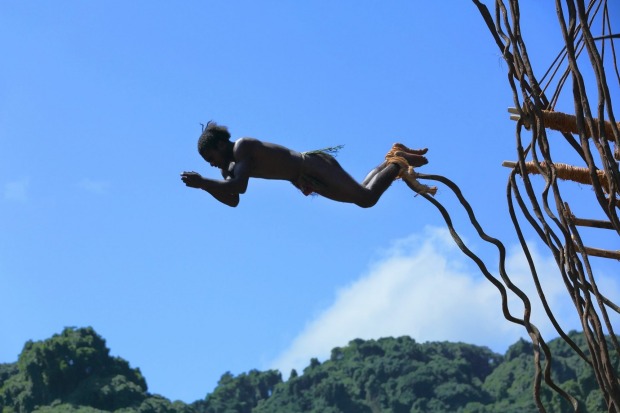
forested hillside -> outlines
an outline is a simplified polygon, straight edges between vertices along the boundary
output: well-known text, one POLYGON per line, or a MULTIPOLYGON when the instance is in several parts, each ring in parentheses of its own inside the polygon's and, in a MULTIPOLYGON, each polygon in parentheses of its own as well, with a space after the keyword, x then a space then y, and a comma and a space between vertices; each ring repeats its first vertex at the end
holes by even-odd
MULTIPOLYGON (((345 347, 333 349, 329 360, 322 363, 313 358, 301 374, 294 371, 285 383, 279 371, 251 371, 235 377, 225 372, 215 390, 204 399, 188 404, 149 393, 145 379, 138 368, 131 368, 128 362, 120 358, 110 356, 104 340, 91 328, 67 328, 62 333, 40 342, 27 342, 16 363, 0 364, 0 408, 2 413, 57 412, 91 413, 102 412, 133 413, 286 413, 305 412, 328 413, 399 413, 422 412, 503 413, 536 411, 531 394, 533 371, 531 343, 521 340, 510 347, 505 355, 495 354, 487 348, 461 343, 438 342, 421 344, 408 337, 390 338, 375 340, 353 340, 345 347)), ((592 413, 606 410, 602 398, 590 369, 559 339, 550 343, 554 357, 553 374, 557 382, 581 400, 583 411, 592 413)), ((544 390, 547 412, 562 412, 570 410, 569 405, 552 392, 544 390)), ((571 337, 584 348, 582 335, 572 332, 571 337)), ((618 370, 620 362, 616 359, 614 364, 618 370)))

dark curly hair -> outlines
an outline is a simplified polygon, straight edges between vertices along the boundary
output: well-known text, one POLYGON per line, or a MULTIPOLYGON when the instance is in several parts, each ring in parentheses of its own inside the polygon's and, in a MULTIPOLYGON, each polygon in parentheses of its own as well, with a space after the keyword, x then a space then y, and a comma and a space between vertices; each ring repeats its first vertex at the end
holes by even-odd
POLYGON ((221 126, 213 121, 209 121, 203 131, 199 138, 198 143, 198 152, 204 156, 204 151, 215 148, 220 141, 230 141, 231 135, 226 126, 221 126))

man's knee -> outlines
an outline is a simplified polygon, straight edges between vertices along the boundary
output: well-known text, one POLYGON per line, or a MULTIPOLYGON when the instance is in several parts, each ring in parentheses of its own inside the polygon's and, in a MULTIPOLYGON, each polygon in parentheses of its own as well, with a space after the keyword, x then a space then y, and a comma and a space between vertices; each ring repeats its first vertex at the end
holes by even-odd
POLYGON ((374 206, 378 202, 378 198, 373 197, 369 197, 367 198, 366 198, 355 203, 360 207, 365 208, 370 208, 374 206))

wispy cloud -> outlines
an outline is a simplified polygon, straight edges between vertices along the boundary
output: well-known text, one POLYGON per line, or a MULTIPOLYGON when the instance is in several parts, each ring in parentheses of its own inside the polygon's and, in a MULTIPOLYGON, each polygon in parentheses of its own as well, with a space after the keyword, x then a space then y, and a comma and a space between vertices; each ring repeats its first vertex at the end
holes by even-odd
MULTIPOLYGON (((376 263, 360 279, 338 292, 334 303, 315 319, 309 322, 288 348, 269 365, 288 375, 292 368, 299 370, 308 365, 310 358, 326 359, 333 347, 346 345, 350 340, 357 338, 367 339, 394 336, 408 335, 420 342, 450 340, 488 346, 496 351, 502 352, 519 338, 528 336, 522 327, 509 322, 502 315, 500 293, 457 248, 445 229, 428 228, 425 233, 396 242, 381 261, 376 263)), ((554 261, 544 258, 533 247, 533 255, 543 281, 551 307, 565 329, 581 329, 561 282, 554 261)), ((557 335, 546 320, 532 283, 529 270, 519 248, 512 248, 507 259, 507 270, 510 277, 533 301, 532 321, 540 328, 546 339, 557 335)), ((509 295, 510 309, 514 316, 522 317, 522 306, 516 296, 509 295)), ((619 291, 618 282, 605 276, 602 281, 608 291, 619 291)))
POLYGON ((4 185, 3 196, 5 200, 23 202, 27 200, 28 196, 29 178, 24 178, 16 181, 9 182, 4 185))
POLYGON ((78 182, 78 186, 83 189, 89 192, 97 194, 102 194, 107 192, 110 186, 109 182, 100 180, 93 180, 88 178, 84 178, 78 182))

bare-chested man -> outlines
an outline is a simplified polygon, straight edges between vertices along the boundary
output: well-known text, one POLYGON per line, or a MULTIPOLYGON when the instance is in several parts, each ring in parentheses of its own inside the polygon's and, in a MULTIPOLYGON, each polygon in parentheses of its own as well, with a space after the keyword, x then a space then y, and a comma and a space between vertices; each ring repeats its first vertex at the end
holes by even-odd
POLYGON ((182 172, 181 179, 189 187, 203 189, 219 201, 234 208, 239 204, 239 195, 244 193, 247 189, 249 178, 258 178, 290 181, 306 195, 315 193, 336 201, 350 203, 366 208, 372 207, 404 168, 403 161, 414 167, 425 165, 429 161, 423 156, 428 149, 414 150, 399 144, 395 144, 391 151, 401 162, 393 162, 389 159, 371 171, 361 184, 354 180, 331 155, 323 151, 316 151, 300 153, 276 144, 264 142, 251 138, 242 138, 234 142, 229 141, 231 136, 226 127, 209 122, 200 137, 198 143, 198 152, 212 166, 221 169, 223 180, 208 179, 195 172, 182 172))

